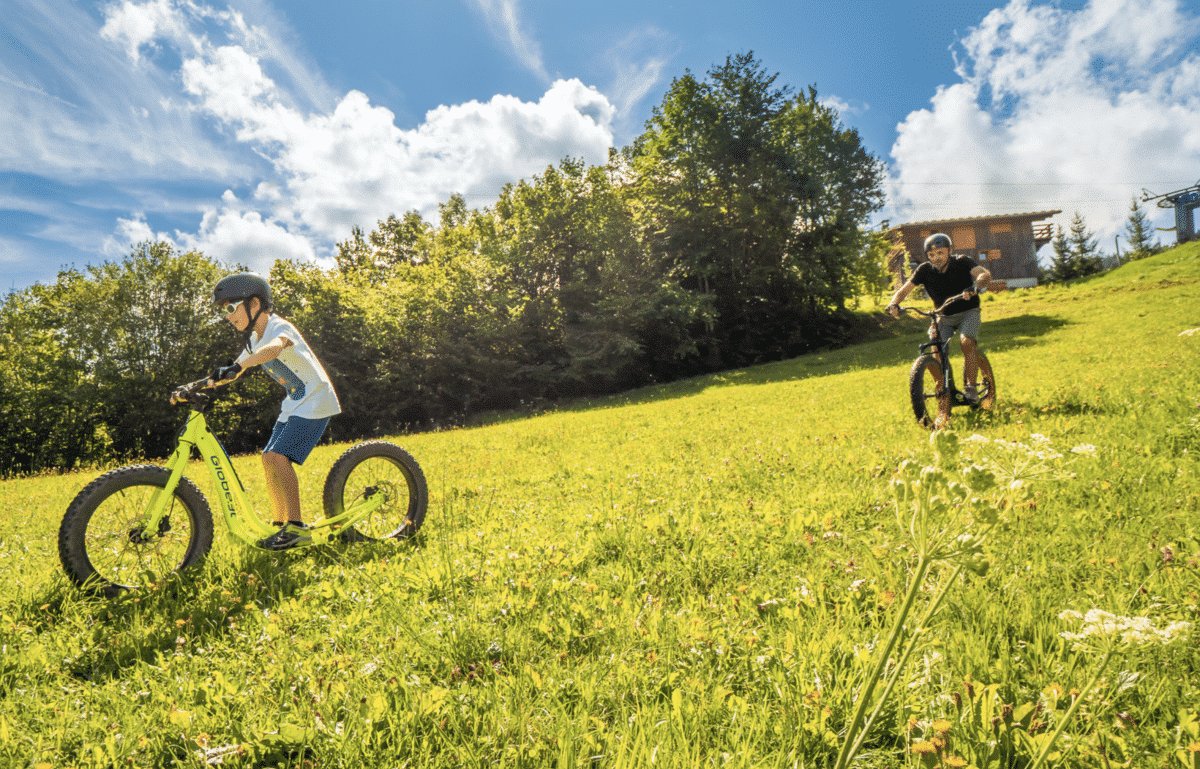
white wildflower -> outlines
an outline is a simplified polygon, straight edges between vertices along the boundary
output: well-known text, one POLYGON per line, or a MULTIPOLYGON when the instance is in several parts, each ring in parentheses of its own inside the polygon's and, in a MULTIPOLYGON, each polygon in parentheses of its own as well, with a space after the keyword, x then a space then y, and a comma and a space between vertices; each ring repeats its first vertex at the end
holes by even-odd
POLYGON ((961 440, 961 443, 967 444, 980 443, 989 443, 990 441, 988 438, 979 434, 973 434, 961 440))
POLYGON ((1072 453, 1084 455, 1093 457, 1097 456, 1097 450, 1095 446, 1091 444, 1080 444, 1071 449, 1072 453))
POLYGON ((1117 615, 1097 609, 1091 609, 1085 615, 1071 609, 1060 613, 1059 619, 1071 623, 1083 622, 1078 632, 1061 632, 1060 636, 1075 643, 1076 648, 1087 647, 1092 640, 1117 642, 1127 646, 1166 645, 1185 637, 1190 629, 1190 622, 1176 621, 1159 627, 1148 617, 1129 617, 1117 615))

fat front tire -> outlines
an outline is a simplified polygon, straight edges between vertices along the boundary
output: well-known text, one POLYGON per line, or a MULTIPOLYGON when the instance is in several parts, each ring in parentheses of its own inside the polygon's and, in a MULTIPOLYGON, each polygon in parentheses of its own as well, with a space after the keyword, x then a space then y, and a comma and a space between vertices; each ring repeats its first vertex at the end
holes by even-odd
POLYGON ((386 494, 386 500, 366 518, 339 532, 338 538, 347 542, 367 542, 390 538, 407 539, 416 534, 423 522, 428 505, 428 492, 424 474, 415 459, 401 447, 386 441, 368 441, 354 446, 342 454, 330 470, 325 483, 323 497, 326 518, 332 518, 363 498, 369 492, 386 494))
POLYGON ((987 410, 994 409, 997 393, 994 373, 986 356, 981 351, 978 355, 978 361, 980 382, 978 407, 987 410))
POLYGON ((922 426, 935 430, 945 427, 949 422, 951 407, 949 394, 943 388, 943 374, 941 364, 931 355, 923 355, 916 360, 911 369, 909 382, 911 403, 915 418, 922 426))
POLYGON ((90 592, 112 597, 125 590, 145 585, 173 572, 200 566, 211 547, 213 536, 211 511, 202 493, 189 479, 181 478, 166 508, 166 513, 154 532, 143 531, 142 521, 152 496, 165 487, 171 474, 166 468, 150 465, 136 465, 113 470, 97 478, 80 491, 70 504, 60 526, 58 544, 60 559, 65 572, 74 584, 90 592))

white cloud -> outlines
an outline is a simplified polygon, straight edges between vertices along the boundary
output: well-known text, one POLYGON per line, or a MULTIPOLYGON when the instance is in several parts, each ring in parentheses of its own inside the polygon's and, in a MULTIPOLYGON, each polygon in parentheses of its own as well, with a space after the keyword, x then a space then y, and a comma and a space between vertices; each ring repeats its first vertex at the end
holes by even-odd
POLYGON ((129 254, 134 245, 142 242, 159 240, 176 244, 165 232, 155 233, 146 221, 144 215, 139 213, 128 219, 118 217, 116 229, 112 235, 104 239, 101 248, 101 253, 115 260, 129 254))
POLYGON ((540 47, 536 40, 526 31, 520 18, 520 9, 518 0, 469 0, 469 3, 481 12, 489 26, 493 35, 514 55, 521 65, 544 81, 549 82, 550 78, 543 61, 540 47))
POLYGON ((183 17, 178 13, 171 0, 152 0, 141 5, 125 0, 119 4, 115 4, 107 10, 105 23, 100 32, 101 38, 123 44, 130 59, 136 63, 140 60, 142 46, 156 47, 156 41, 161 37, 167 37, 178 43, 187 41, 190 37, 183 17))
MULTIPOLYGON (((992 12, 962 39, 957 70, 962 81, 939 88, 929 108, 913 112, 900 124, 892 152, 893 174, 888 215, 896 222, 1022 211, 1063 209, 1062 224, 1078 209, 1110 249, 1113 234, 1123 231, 1130 200, 1144 186, 1167 193, 1200 173, 1200 59, 1192 50, 1199 22, 1175 0, 1094 0, 1076 12, 1049 5, 1031 6, 1028 0, 1015 0, 992 12)), ((1173 223, 1169 213, 1150 209, 1160 227, 1173 223)))
MULTIPOLYGON (((29 260, 36 259, 38 255, 30 244, 0 234, 0 265, 11 266, 19 265, 29 260)), ((11 287, 0 285, 0 291, 6 291, 11 287)))
MULTIPOLYGON (((163 99, 178 90, 170 75, 148 67, 130 67, 125 55, 99 36, 97 23, 79 4, 54 0, 23 0, 19 3, 0 0, 0 11, 5 32, 18 55, 0 57, 0 137, 0 169, 55 178, 127 180, 133 177, 222 178, 228 181, 246 178, 257 161, 250 152, 242 156, 215 148, 212 133, 192 117, 164 105, 163 99)), ((145 34, 127 22, 129 40, 145 34)))
POLYGON ((671 59, 679 53, 680 45, 677 39, 656 26, 648 25, 631 32, 606 52, 608 63, 614 73, 613 84, 606 90, 611 96, 623 121, 629 122, 638 104, 665 80, 665 70, 671 59))
POLYGON ((300 261, 314 261, 318 257, 309 238, 293 233, 273 219, 265 219, 258 211, 246 209, 231 191, 226 191, 222 198, 223 206, 206 210, 198 232, 193 234, 176 232, 180 249, 195 250, 219 258, 228 264, 241 264, 266 275, 277 258, 300 261))
POLYGON ((449 195, 460 192, 473 207, 492 203, 504 183, 535 173, 571 154, 593 163, 603 162, 612 143, 611 123, 616 110, 602 94, 576 80, 557 80, 537 103, 506 96, 436 108, 413 130, 398 129, 392 111, 372 105, 364 94, 351 90, 330 112, 304 112, 292 105, 288 94, 265 71, 262 60, 238 44, 215 46, 196 35, 179 35, 178 26, 159 20, 161 0, 153 0, 152 22, 134 26, 127 2, 121 24, 113 23, 114 37, 136 41, 133 54, 156 42, 146 29, 164 29, 168 42, 186 37, 192 52, 181 50, 180 77, 191 110, 210 116, 273 166, 274 177, 261 181, 252 200, 239 201, 228 192, 222 210, 208 210, 196 235, 179 235, 180 242, 228 261, 250 261, 273 247, 286 257, 307 258, 331 253, 333 241, 346 238, 354 225, 369 228, 388 215, 416 208, 429 218, 449 195), (237 247, 238 236, 253 245, 237 247))
POLYGON ((852 115, 859 115, 870 109, 870 105, 864 102, 859 105, 852 105, 848 102, 835 95, 828 95, 819 98, 820 104, 836 111, 839 116, 852 115))

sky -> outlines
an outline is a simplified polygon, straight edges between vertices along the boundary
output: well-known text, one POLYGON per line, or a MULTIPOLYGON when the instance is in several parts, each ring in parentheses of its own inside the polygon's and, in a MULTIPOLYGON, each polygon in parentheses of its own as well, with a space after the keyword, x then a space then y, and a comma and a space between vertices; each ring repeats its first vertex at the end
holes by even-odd
MULTIPOLYGON (((1200 0, 1092 0, 1088 2, 910 2, 906 0, 745 0, 741 3, 610 0, 605 4, 503 0, 0 0, 0 281, 3 292, 54 281, 59 270, 119 260, 139 241, 158 239, 266 273, 277 257, 327 264, 355 225, 369 231, 386 216, 416 210, 436 222, 439 203, 460 192, 472 208, 493 205, 503 185, 533 175, 569 156, 603 164, 609 148, 632 144, 674 79, 688 72, 700 77, 730 56, 749 51, 797 92, 810 86, 888 167, 886 206, 871 224, 1061 209, 1054 221, 1066 227, 1077 210, 1110 254, 1121 242, 1132 197, 1175 191, 1200 182, 1200 0)), ((1173 212, 1147 205, 1156 227, 1173 227, 1173 212)))

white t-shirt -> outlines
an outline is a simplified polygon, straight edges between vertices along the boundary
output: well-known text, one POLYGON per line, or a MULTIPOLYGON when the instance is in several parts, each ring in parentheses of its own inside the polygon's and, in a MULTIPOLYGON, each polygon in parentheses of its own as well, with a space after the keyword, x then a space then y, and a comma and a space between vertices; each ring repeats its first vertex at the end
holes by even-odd
POLYGON ((278 357, 260 365, 270 376, 287 390, 278 421, 285 421, 293 415, 309 419, 323 419, 341 413, 340 405, 330 379, 317 358, 293 324, 275 314, 270 314, 262 337, 252 334, 250 352, 243 350, 236 361, 240 363, 266 344, 281 336, 291 341, 292 345, 284 349, 278 357))

